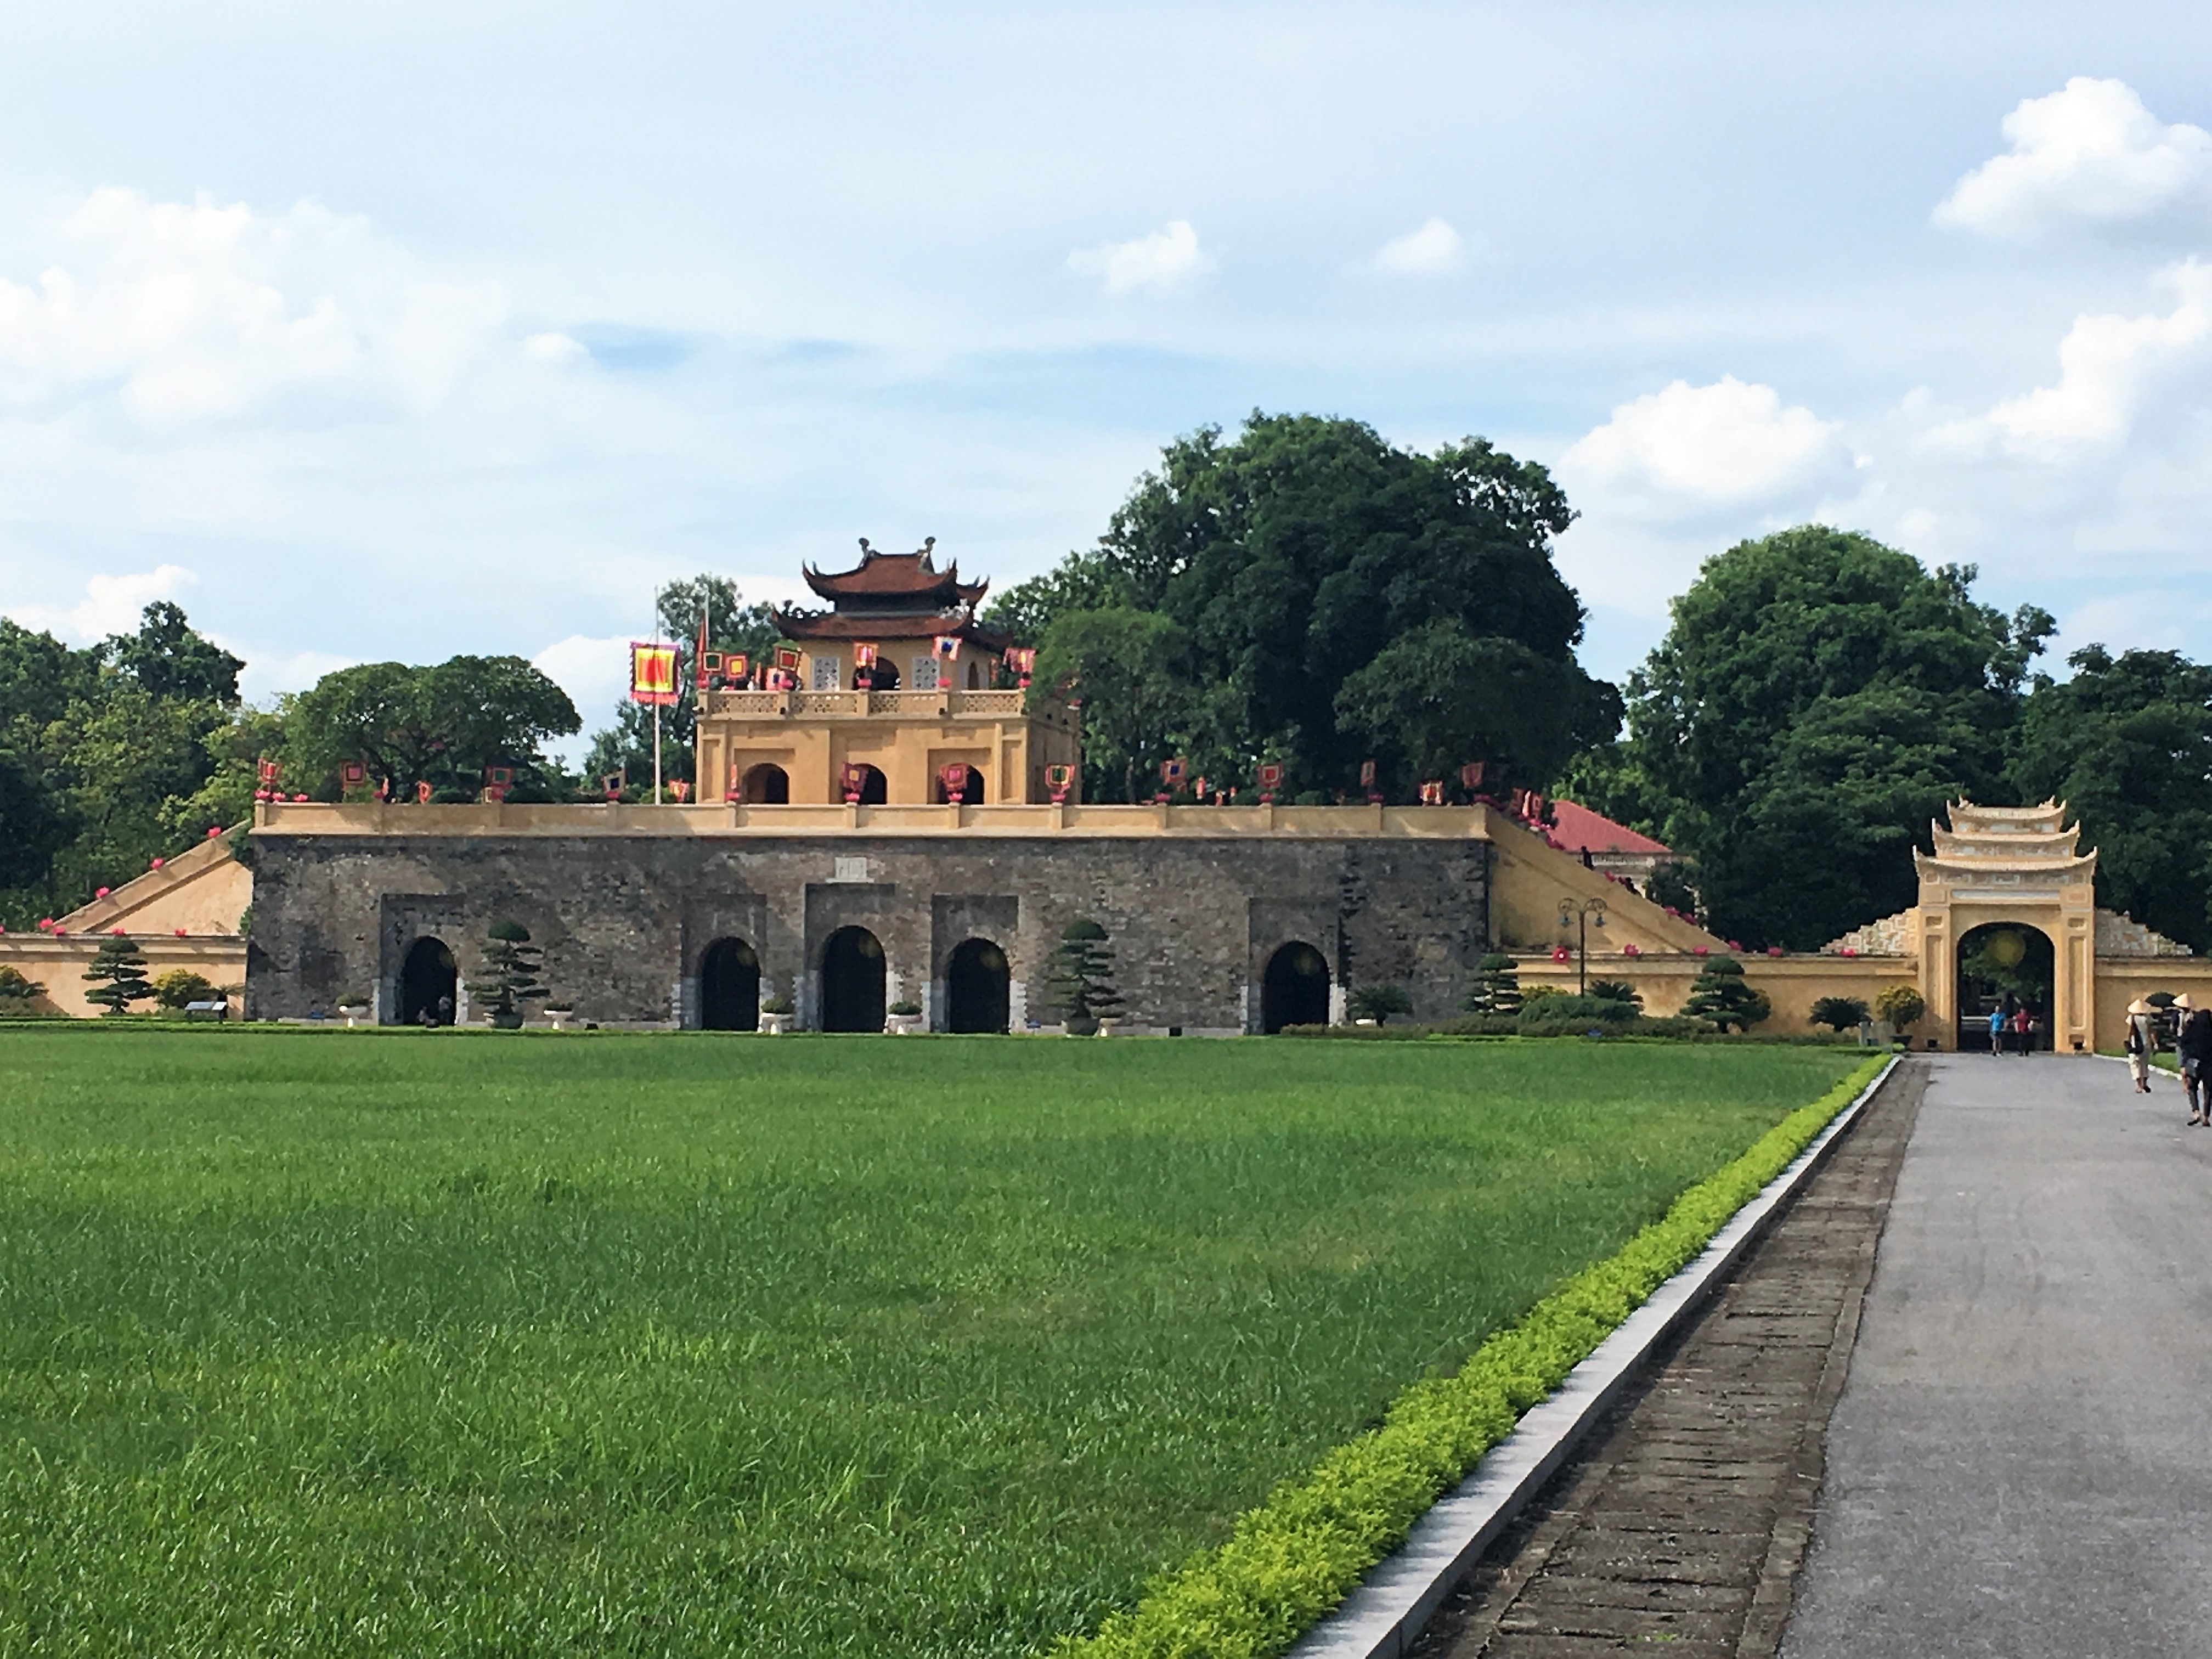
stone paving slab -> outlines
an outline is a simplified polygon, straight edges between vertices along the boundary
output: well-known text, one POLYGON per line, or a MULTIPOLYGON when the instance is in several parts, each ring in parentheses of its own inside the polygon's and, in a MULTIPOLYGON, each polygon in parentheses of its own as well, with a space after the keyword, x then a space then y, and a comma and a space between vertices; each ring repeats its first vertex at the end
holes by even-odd
POLYGON ((1923 1063, 1900 1067, 1711 1305, 1661 1358, 1647 1388, 1628 1398, 1439 1613, 1415 1651, 1427 1659, 1583 1659, 1583 1656, 1663 1652, 1680 1659, 1743 1659, 1776 1652, 1820 1479, 1822 1436, 1841 1382, 1888 1203, 1927 1075, 1923 1063))
POLYGON ((1936 1062, 1896 1194, 1850 1377, 1829 1431, 1826 1487, 1784 1653, 1790 1659, 2148 1659, 2212 1652, 2212 1130, 2188 1128, 2178 1085, 2161 1074, 2148 1097, 2133 1093, 2122 1066, 2093 1060, 1963 1055, 1936 1062))

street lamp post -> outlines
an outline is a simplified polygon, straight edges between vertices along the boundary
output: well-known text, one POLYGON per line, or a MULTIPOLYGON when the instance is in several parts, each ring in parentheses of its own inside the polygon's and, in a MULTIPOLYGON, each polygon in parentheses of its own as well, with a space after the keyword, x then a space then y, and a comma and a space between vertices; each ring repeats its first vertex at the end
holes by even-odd
POLYGON ((1563 899, 1560 903, 1559 925, 1563 935, 1572 927, 1577 934, 1577 994, 1586 994, 1588 935, 1589 928, 1594 926, 1602 933, 1607 902, 1600 896, 1580 900, 1563 899))

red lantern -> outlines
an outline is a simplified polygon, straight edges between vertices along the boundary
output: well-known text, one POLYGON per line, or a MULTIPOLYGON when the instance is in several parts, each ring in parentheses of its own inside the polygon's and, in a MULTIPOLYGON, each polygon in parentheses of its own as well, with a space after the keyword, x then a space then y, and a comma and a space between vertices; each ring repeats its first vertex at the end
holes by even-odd
POLYGON ((211 839, 218 838, 222 833, 220 826, 211 826, 207 829, 206 835, 207 838, 211 839))
POLYGON ((155 857, 150 861, 150 869, 158 871, 164 867, 165 860, 160 857, 155 857))
POLYGON ((126 937, 126 930, 123 927, 118 926, 111 929, 111 936, 117 938, 122 938, 126 937))
POLYGON ((187 936, 186 930, 180 927, 173 929, 174 936, 181 939, 187 936))
POLYGON ((111 889, 106 886, 100 886, 96 890, 95 897, 99 899, 104 899, 110 896, 111 889))
POLYGON ((1779 957, 1784 953, 1782 946, 1777 945, 1767 947, 1766 954, 1771 957, 1779 957))
POLYGON ((1555 946, 1552 953, 1552 961, 1563 963, 1571 960, 1571 952, 1565 945, 1555 946))
POLYGON ((1443 804, 1443 785, 1441 781, 1424 781, 1419 787, 1419 798, 1422 805, 1435 806, 1443 804))
POLYGON ((1701 957, 1709 954, 1709 947, 1699 945, 1693 948, 1693 954, 1701 957))

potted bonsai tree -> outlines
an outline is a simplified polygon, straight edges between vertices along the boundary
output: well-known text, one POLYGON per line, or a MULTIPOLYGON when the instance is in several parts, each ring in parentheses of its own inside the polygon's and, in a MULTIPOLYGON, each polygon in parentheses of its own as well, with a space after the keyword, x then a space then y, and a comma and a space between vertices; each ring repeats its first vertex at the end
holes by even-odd
POLYGON ((793 1008, 790 997, 781 994, 771 994, 762 998, 758 1012, 758 1029, 763 1034, 781 1035, 788 1030, 793 1016, 793 1008))
POLYGON ((1899 1048, 1909 1047, 1908 1029, 1926 1015, 1925 1000, 1915 987, 1900 984, 1888 987, 1876 995, 1873 1012, 1879 1021, 1891 1028, 1899 1048))
POLYGON ((1061 1012, 1064 1031, 1070 1036, 1097 1035, 1102 1020, 1119 1013, 1123 1001, 1112 983, 1112 952, 1106 930, 1096 921, 1081 917, 1065 928, 1052 957, 1048 975, 1048 988, 1052 1005, 1061 1012))
POLYGON ((549 994, 538 977, 543 951, 532 945, 528 929, 512 919, 501 918, 490 924, 483 954, 485 976, 467 985, 471 996, 477 998, 489 1024, 498 1029, 519 1029, 523 1024, 524 1003, 544 1000, 549 994))

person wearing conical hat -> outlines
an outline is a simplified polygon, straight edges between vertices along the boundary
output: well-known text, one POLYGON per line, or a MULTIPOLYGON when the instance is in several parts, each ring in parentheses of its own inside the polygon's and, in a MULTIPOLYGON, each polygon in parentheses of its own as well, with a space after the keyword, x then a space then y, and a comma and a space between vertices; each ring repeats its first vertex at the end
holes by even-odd
POLYGON ((2156 1046, 2156 1008, 2139 998, 2127 1007, 2128 1024, 2124 1046, 2136 1092, 2151 1093, 2149 1077, 2153 1055, 2156 1046))

